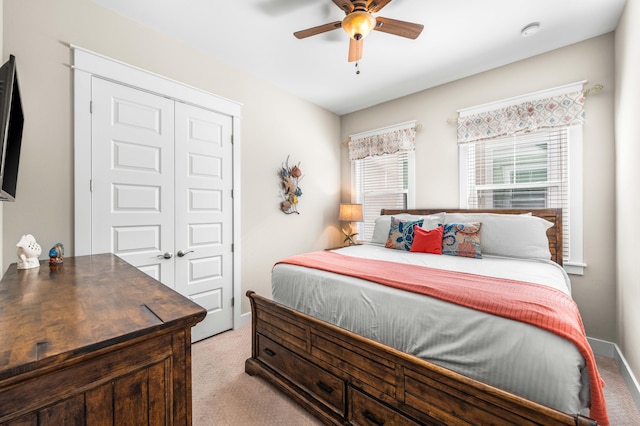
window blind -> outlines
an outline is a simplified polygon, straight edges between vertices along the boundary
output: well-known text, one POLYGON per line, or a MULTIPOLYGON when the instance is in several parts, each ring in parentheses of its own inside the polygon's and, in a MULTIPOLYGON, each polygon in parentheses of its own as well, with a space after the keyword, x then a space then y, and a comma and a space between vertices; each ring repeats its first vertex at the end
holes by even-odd
POLYGON ((467 151, 467 200, 469 208, 489 209, 494 208, 514 209, 541 208, 562 208, 563 216, 563 258, 568 260, 570 255, 569 186, 569 158, 568 127, 561 127, 479 141, 469 143, 467 151))
POLYGON ((363 205, 363 222, 357 224, 360 240, 370 240, 373 234, 376 219, 380 214, 381 208, 407 208, 407 198, 409 186, 409 152, 395 152, 397 153, 374 156, 352 161, 355 202, 363 205))

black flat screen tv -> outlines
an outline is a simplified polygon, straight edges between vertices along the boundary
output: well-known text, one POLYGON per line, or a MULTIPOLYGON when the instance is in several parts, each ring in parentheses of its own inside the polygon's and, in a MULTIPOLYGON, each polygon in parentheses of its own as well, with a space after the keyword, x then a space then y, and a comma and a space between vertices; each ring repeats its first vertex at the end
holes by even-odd
POLYGON ((15 201, 22 136, 24 120, 14 56, 10 55, 9 59, 0 69, 0 141, 1 145, 0 154, 0 201, 15 201))

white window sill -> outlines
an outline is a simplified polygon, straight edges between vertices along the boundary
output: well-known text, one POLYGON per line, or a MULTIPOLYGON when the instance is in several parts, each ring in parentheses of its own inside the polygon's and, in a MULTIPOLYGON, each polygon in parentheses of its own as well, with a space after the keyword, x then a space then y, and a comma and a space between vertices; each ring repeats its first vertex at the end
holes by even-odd
POLYGON ((583 263, 571 262, 564 262, 563 265, 564 268, 567 273, 573 275, 580 275, 580 276, 584 275, 584 269, 585 269, 587 265, 583 263))

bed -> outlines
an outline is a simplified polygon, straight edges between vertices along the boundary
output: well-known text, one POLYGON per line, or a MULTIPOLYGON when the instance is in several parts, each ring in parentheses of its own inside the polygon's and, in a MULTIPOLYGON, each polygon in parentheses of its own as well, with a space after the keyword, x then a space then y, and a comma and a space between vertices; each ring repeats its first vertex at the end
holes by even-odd
MULTIPOLYGON (((521 319, 520 305, 514 305, 513 314, 503 312, 512 301, 502 299, 502 294, 517 294, 522 288, 556 298, 577 311, 570 297, 570 282, 562 267, 561 211, 555 209, 474 211, 421 209, 408 211, 382 210, 371 244, 295 256, 275 264, 272 275, 273 301, 249 291, 252 310, 252 356, 245 363, 245 372, 265 378, 327 424, 597 424, 608 423, 600 383, 586 340, 578 312, 574 333, 563 337, 536 324, 540 320, 521 319), (469 232, 454 247, 447 255, 408 251, 397 244, 418 245, 418 236, 406 234, 388 247, 380 243, 385 237, 416 223, 428 230, 445 223, 444 241, 450 241, 451 231, 463 222, 469 232), (452 287, 453 302, 442 297, 444 282, 468 287, 452 287), (474 237, 470 259, 462 247, 469 235, 474 237), (485 305, 500 298, 498 313, 485 310, 485 305), (424 280, 433 281, 428 290, 412 288, 424 280)), ((547 299, 535 299, 534 305, 547 305, 547 299)))

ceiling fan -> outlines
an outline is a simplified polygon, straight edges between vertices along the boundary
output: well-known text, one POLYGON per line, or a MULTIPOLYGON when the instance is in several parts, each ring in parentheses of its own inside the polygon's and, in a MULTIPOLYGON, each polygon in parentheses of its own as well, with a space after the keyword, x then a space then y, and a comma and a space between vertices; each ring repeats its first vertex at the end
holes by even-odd
POLYGON ((301 39, 330 31, 342 27, 350 37, 350 42, 348 58, 349 62, 359 61, 362 57, 363 39, 368 35, 370 31, 375 30, 412 39, 416 39, 422 32, 424 25, 381 17, 375 17, 371 14, 378 12, 392 0, 331 0, 347 14, 343 20, 325 24, 293 33, 296 38, 301 39))

